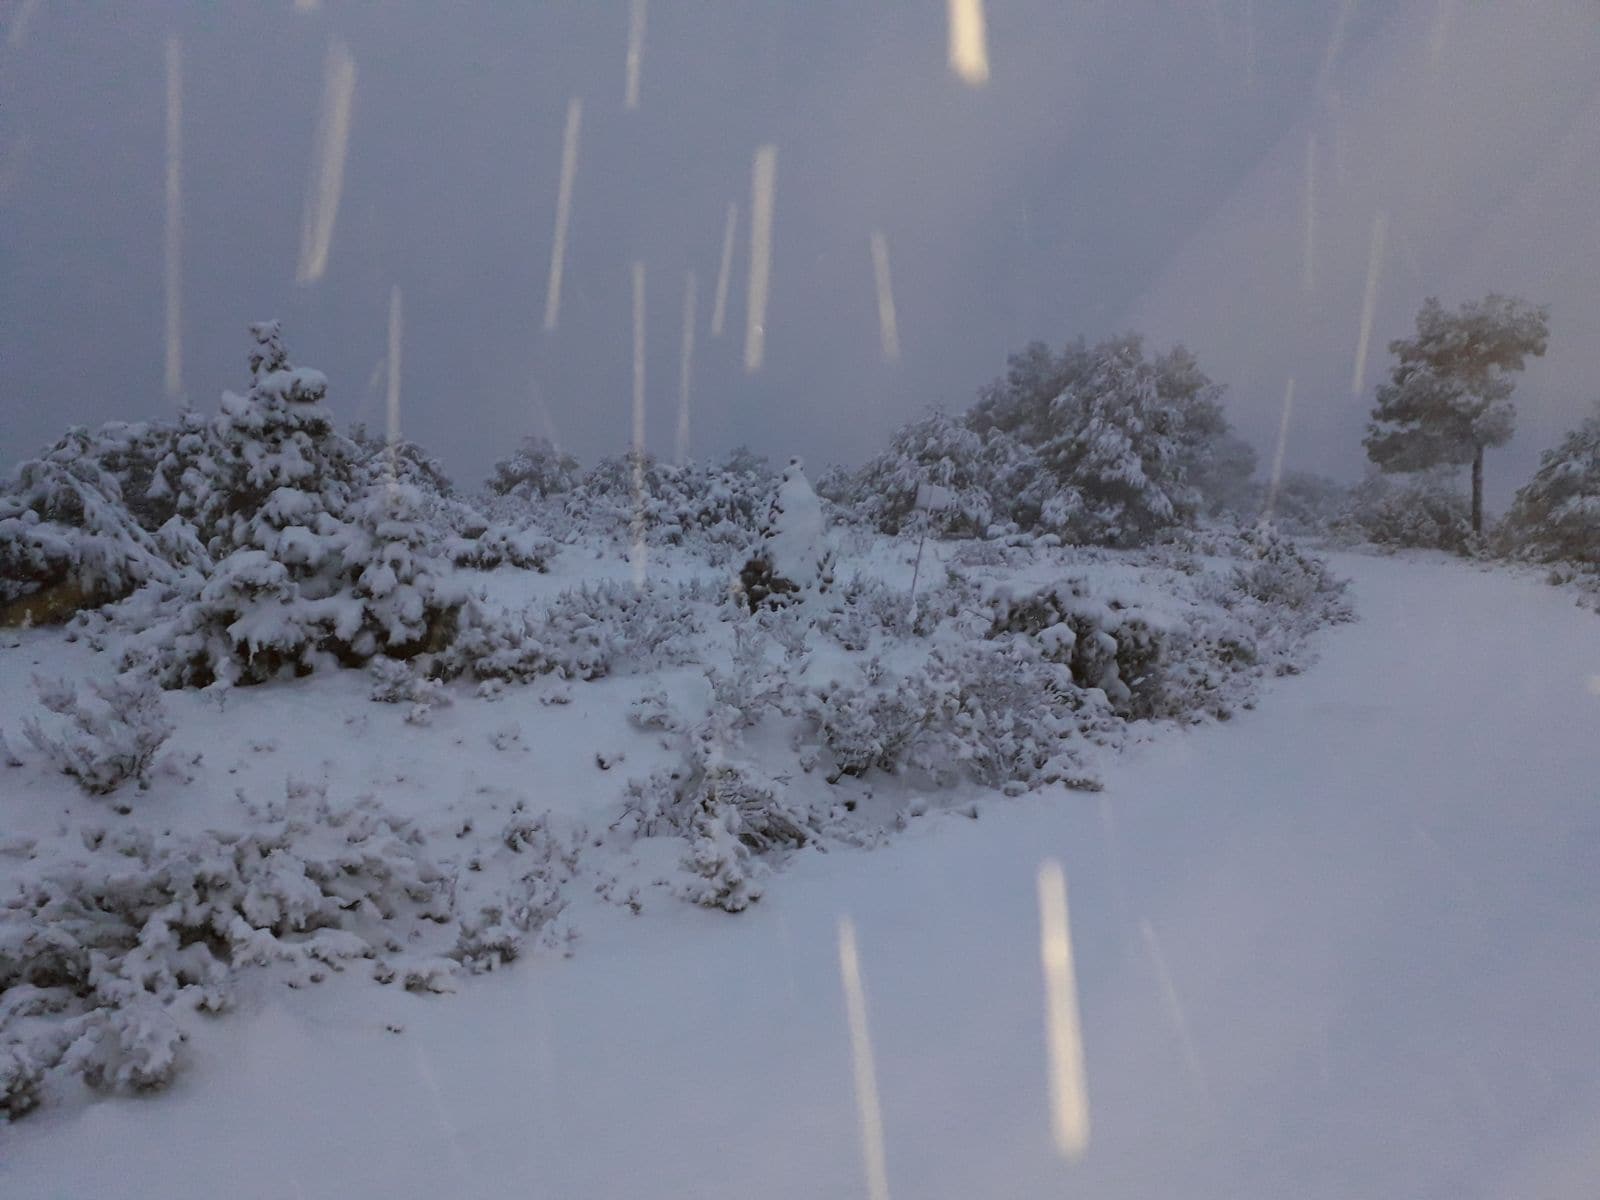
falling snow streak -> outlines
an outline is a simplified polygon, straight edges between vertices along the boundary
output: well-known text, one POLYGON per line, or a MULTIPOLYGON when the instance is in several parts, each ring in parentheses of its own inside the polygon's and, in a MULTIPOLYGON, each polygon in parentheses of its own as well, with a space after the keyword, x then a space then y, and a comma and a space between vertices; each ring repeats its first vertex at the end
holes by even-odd
POLYGON ((1366 363, 1377 300, 1380 274, 1387 228, 1387 214, 1379 210, 1374 219, 1369 255, 1369 260, 1352 381, 1352 396, 1360 396, 1364 390, 1366 363))
POLYGON ((683 307, 682 339, 680 356, 679 399, 675 443, 675 458, 679 465, 685 464, 688 456, 690 432, 690 399, 697 302, 697 279, 694 271, 690 270, 686 276, 683 307))
POLYGON ((1354 8, 1354 0, 1341 0, 1324 54, 1318 72, 1316 90, 1318 95, 1325 94, 1345 41, 1349 21, 1354 8))
POLYGON ((632 0, 631 6, 626 68, 625 106, 628 110, 636 110, 639 105, 642 59, 646 27, 646 0, 632 0))
POLYGON ((1153 925, 1147 918, 1141 921, 1141 932, 1161 989, 1168 1016, 1178 1037, 1186 1065, 1202 1096, 1209 1097, 1209 1088, 1191 1037, 1185 1015, 1153 925))
POLYGON ((745 371, 752 373, 760 369, 764 359, 766 309, 770 277, 771 242, 777 150, 775 145, 767 144, 758 149, 753 163, 751 209, 751 244, 747 304, 747 323, 744 359, 745 371))
POLYGON ((576 168, 581 121, 581 99, 574 97, 569 100, 565 124, 555 223, 543 329, 551 332, 557 328, 568 230, 576 168))
POLYGON ((852 921, 846 916, 839 921, 838 936, 841 981, 845 998, 851 1045, 856 1103, 860 1127, 864 1171, 870 1200, 889 1200, 882 1117, 855 932, 852 921))
POLYGON ((401 291, 398 285, 393 285, 390 294, 386 375, 387 390, 386 405, 386 441, 390 482, 395 482, 397 475, 397 445, 400 435, 400 397, 402 324, 403 320, 401 291))
POLYGON ((730 201, 727 212, 710 331, 713 337, 721 337, 726 314, 738 212, 737 204, 730 201))
POLYGON ((356 77, 355 63, 344 43, 334 40, 326 58, 323 93, 316 134, 315 159, 304 206, 297 282, 303 284, 318 282, 325 274, 343 185, 356 77))
POLYGON ((645 263, 637 261, 632 264, 633 362, 632 435, 632 474, 634 497, 631 556, 635 587, 643 587, 646 568, 646 552, 644 536, 644 462, 646 418, 645 393, 645 263))
POLYGON ((1309 296, 1315 289, 1316 227, 1317 221, 1316 198, 1317 141, 1314 133, 1308 134, 1305 169, 1304 212, 1304 240, 1302 282, 1302 290, 1309 296))
POLYGON ((1269 480, 1269 487, 1264 517, 1270 521, 1275 512, 1275 507, 1280 488, 1287 439, 1290 426, 1295 386, 1295 378, 1289 377, 1287 384, 1274 451, 1269 480))
POLYGON ((880 328, 880 336, 882 355, 885 362, 892 363, 898 362, 900 355, 900 346, 890 272, 887 243, 883 233, 875 231, 871 236, 871 250, 874 270, 880 328))
POLYGON ((1089 1137, 1089 1114, 1081 1030, 1072 952, 1065 877, 1059 862, 1047 859, 1039 869, 1037 882, 1040 917, 1041 956, 1044 978, 1052 1132, 1057 1150, 1070 1161, 1079 1158, 1087 1148, 1089 1137))
POLYGON ((968 85, 978 87, 986 84, 990 75, 986 23, 982 0, 948 0, 948 60, 951 70, 968 85))
POLYGON ((166 45, 166 155, 164 252, 165 330, 165 389, 169 400, 178 401, 182 392, 182 224, 182 55, 180 41, 175 37, 168 37, 166 45))

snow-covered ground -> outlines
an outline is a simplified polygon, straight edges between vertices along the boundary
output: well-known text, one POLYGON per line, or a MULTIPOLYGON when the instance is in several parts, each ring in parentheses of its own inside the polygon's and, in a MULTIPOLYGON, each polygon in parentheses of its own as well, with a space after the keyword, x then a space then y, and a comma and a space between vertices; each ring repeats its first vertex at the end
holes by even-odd
POLYGON ((1044 792, 914 824, 884 848, 799 855, 759 904, 738 915, 669 903, 585 923, 580 954, 529 958, 441 998, 376 987, 354 971, 293 993, 260 980, 227 1019, 199 1023, 186 1072, 160 1096, 48 1108, 0 1132, 0 1197, 196 1197, 807 1197, 866 1195, 851 1043, 840 973, 840 919, 849 918, 859 947, 890 1194, 905 1197, 1588 1197, 1600 1175, 1600 624, 1539 581, 1444 561, 1345 555, 1360 621, 1318 634, 1321 661, 1304 676, 1270 682, 1255 711, 1137 745, 1107 767, 1104 793, 1044 792), (1051 1136, 1036 878, 1042 861, 1059 860, 1068 882, 1090 1106, 1089 1150, 1075 1164, 1058 1157, 1051 1136))

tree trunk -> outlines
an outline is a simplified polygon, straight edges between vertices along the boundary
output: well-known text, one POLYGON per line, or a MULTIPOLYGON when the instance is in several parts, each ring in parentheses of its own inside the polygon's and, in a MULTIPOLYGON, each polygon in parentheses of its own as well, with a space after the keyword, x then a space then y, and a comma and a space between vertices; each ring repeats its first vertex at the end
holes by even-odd
POLYGON ((1472 493, 1471 516, 1473 533, 1481 537, 1483 525, 1483 470, 1484 448, 1481 444, 1475 447, 1475 455, 1472 466, 1472 493))

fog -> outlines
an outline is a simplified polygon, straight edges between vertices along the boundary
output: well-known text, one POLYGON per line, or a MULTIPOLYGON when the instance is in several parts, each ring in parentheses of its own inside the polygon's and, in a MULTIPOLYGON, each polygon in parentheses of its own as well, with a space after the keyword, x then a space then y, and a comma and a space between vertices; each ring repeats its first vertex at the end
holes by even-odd
POLYGON ((1600 304, 1600 26, 1589 3, 1105 3, 1026 0, 988 6, 989 81, 970 87, 948 65, 943 4, 649 3, 637 63, 637 107, 629 107, 630 2, 449 5, 358 0, 147 3, 112 10, 51 0, 20 0, 0 12, 0 464, 29 456, 71 424, 148 417, 243 386, 246 322, 281 316, 296 360, 327 371, 337 413, 382 426, 392 291, 403 297, 401 427, 470 481, 526 432, 547 433, 585 459, 625 449, 632 432, 634 263, 644 263, 646 436, 658 454, 675 445, 686 273, 698 280, 690 450, 714 455, 742 441, 770 455, 856 462, 927 405, 962 408, 1024 343, 1139 328, 1160 345, 1183 340, 1228 390, 1234 422, 1264 454, 1276 439, 1288 378, 1296 380, 1285 464, 1356 478, 1370 393, 1423 296, 1453 303, 1499 289, 1552 305, 1551 351, 1521 381, 1517 439, 1489 459, 1490 500, 1503 504, 1546 447, 1593 405, 1600 346, 1588 333, 1600 304), (354 63, 347 147, 322 270, 307 272, 302 243, 331 54, 354 63), (760 369, 745 369, 752 163, 762 145, 776 147, 770 283, 760 369), (582 103, 557 320, 545 328, 564 134, 571 99, 582 103), (178 96, 176 337, 167 320, 169 52, 178 96), (725 330, 709 332, 729 203, 739 205, 725 330), (886 362, 877 281, 888 267, 899 356, 886 362), (1366 362, 1357 379, 1364 306, 1370 308, 1366 362))

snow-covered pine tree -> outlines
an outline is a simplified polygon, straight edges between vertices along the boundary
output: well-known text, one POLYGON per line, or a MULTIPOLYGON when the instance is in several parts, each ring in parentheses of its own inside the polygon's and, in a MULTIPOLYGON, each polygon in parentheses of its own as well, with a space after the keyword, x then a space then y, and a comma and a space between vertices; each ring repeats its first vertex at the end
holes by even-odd
POLYGON ((834 553, 828 538, 822 504, 805 476, 801 460, 795 456, 787 464, 761 533, 760 547, 740 571, 740 582, 747 602, 752 612, 763 604, 778 605, 789 599, 826 593, 832 585, 834 553))
POLYGON ((304 675, 326 658, 353 666, 379 653, 406 658, 447 638, 462 599, 443 584, 444 570, 429 556, 418 493, 412 486, 365 478, 356 445, 338 432, 324 403, 327 381, 320 372, 290 365, 276 321, 252 325, 251 386, 245 395, 226 394, 213 428, 215 472, 204 480, 205 495, 189 497, 200 528, 211 532, 209 547, 216 569, 178 616, 146 638, 159 676, 170 686, 256 683, 289 669, 304 675))
POLYGON ((357 498, 349 515, 360 540, 352 539, 343 556, 357 572, 352 590, 362 609, 360 627, 348 637, 349 657, 362 662, 380 653, 396 658, 410 658, 420 652, 442 650, 455 634, 456 615, 467 598, 464 590, 449 581, 441 562, 431 550, 437 539, 428 522, 428 503, 419 489, 411 484, 374 482, 357 498))
POLYGON ((964 423, 936 410, 900 428, 885 451, 867 462, 856 475, 851 491, 858 513, 884 533, 899 533, 917 509, 917 496, 930 487, 943 489, 947 501, 931 514, 931 529, 941 535, 956 537, 982 536, 995 517, 992 471, 983 438, 964 423))
POLYGON ((1471 521, 1474 534, 1482 534, 1483 455, 1486 448, 1505 444, 1513 434, 1515 414, 1511 373, 1522 370, 1527 357, 1543 356, 1548 340, 1548 310, 1511 297, 1493 294, 1448 313, 1436 298, 1428 298, 1416 316, 1416 337, 1391 341, 1389 350, 1397 359, 1388 382, 1379 386, 1365 443, 1369 458, 1385 472, 1403 472, 1472 465, 1471 521))
POLYGON ((1145 359, 1139 337, 1130 335, 1099 344, 1093 352, 1093 365, 1087 376, 1057 397, 1050 407, 1055 431, 1040 448, 1041 458, 1063 488, 1075 491, 1084 502, 1071 531, 1079 540, 1112 545, 1138 545, 1163 528, 1192 520, 1199 498, 1185 478, 1185 460, 1194 445, 1184 393, 1166 391, 1158 366, 1145 359))
POLYGON ((1403 480, 1374 469, 1350 491, 1346 511, 1334 523, 1334 531, 1382 546, 1462 552, 1469 546, 1472 534, 1469 502, 1450 467, 1438 467, 1431 470, 1414 472, 1403 480))
POLYGON ((557 449, 549 439, 538 436, 528 436, 513 455, 494 464, 493 473, 485 485, 491 494, 513 496, 523 499, 539 499, 570 492, 581 479, 581 466, 574 457, 557 449))
POLYGON ((415 487, 426 496, 452 498, 455 494, 454 484, 440 462, 416 442, 398 437, 392 444, 385 438, 370 431, 364 423, 358 422, 350 425, 349 438, 356 447, 364 481, 378 480, 406 483, 415 487))
POLYGON ((64 620, 79 610, 116 600, 167 570, 159 546, 129 512, 116 479, 101 466, 96 453, 97 443, 89 430, 76 427, 40 458, 24 462, 0 495, 0 624, 43 623, 64 620))
POLYGON ((1532 479, 1517 493, 1506 524, 1513 551, 1544 561, 1565 561, 1600 565, 1600 406, 1594 415, 1566 435, 1560 444, 1545 453, 1532 479))

